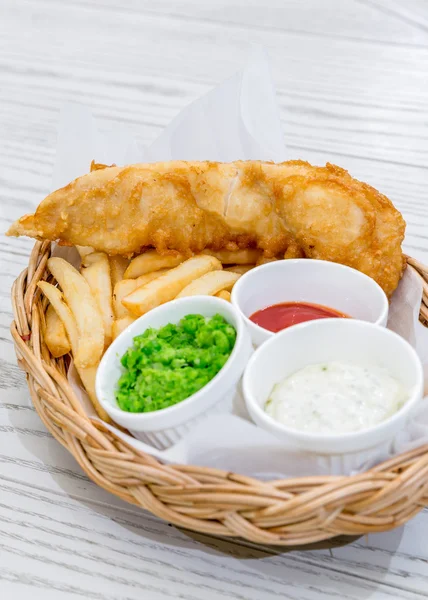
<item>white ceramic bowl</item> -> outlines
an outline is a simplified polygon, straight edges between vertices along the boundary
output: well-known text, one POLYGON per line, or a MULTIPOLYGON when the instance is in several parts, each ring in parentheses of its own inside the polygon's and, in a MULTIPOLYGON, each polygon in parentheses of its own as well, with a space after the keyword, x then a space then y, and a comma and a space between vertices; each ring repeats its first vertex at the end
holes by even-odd
POLYGON ((387 450, 395 434, 406 425, 410 413, 423 396, 423 371, 419 358, 410 344, 394 332, 363 321, 333 318, 307 322, 289 328, 279 333, 258 348, 249 361, 243 377, 243 391, 247 408, 255 423, 279 437, 289 446, 302 451, 334 456, 356 452, 357 463, 361 463, 364 459, 361 453, 383 444, 387 450), (364 366, 372 365, 384 368, 405 387, 409 395, 407 402, 392 416, 378 425, 362 431, 338 434, 304 432, 282 425, 266 414, 263 408, 275 384, 307 365, 323 363, 332 361, 345 362, 364 366))
POLYGON ((176 442, 197 422, 211 414, 223 411, 235 394, 237 385, 252 352, 251 339, 239 313, 230 303, 215 297, 203 296, 194 296, 180 299, 164 304, 139 318, 118 336, 106 352, 97 370, 96 383, 96 392, 99 402, 113 420, 133 433, 135 437, 162 449, 176 442), (116 385, 123 371, 120 359, 133 342, 134 337, 141 334, 148 328, 159 328, 169 323, 177 323, 187 314, 200 314, 209 317, 219 313, 236 329, 237 335, 234 348, 227 362, 221 370, 209 383, 196 393, 176 405, 160 410, 147 413, 130 413, 120 409, 115 398, 116 385))
POLYGON ((370 322, 382 326, 386 326, 389 306, 387 297, 380 286, 371 278, 356 270, 343 265, 327 261, 307 259, 292 259, 272 262, 252 269, 238 280, 232 291, 232 302, 241 313, 252 337, 253 344, 257 346, 276 335, 251 321, 249 317, 257 311, 274 304, 289 302, 307 302, 327 306, 356 319, 370 322))

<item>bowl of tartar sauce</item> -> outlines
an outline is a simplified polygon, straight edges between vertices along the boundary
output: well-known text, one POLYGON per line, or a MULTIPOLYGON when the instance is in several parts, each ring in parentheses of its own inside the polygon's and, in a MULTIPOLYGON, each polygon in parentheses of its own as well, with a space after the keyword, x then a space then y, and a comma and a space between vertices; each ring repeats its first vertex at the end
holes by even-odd
POLYGON ((244 374, 242 387, 248 411, 254 422, 298 450, 327 455, 336 455, 363 452, 383 444, 386 450, 397 432, 405 426, 413 408, 423 397, 423 369, 417 354, 410 344, 396 333, 368 322, 351 319, 330 319, 326 318, 295 325, 277 334, 258 348, 249 361, 244 374))

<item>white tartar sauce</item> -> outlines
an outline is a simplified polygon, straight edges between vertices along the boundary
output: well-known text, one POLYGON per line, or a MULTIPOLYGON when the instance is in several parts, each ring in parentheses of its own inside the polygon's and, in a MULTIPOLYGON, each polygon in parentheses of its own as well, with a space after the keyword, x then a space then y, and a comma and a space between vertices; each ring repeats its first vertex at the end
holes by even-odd
POLYGON ((338 434, 366 429, 380 423, 396 412, 408 398, 408 394, 401 384, 391 376, 385 369, 373 366, 367 367, 336 362, 308 366, 287 377, 281 382, 275 385, 271 394, 265 405, 265 412, 280 423, 288 427, 309 432, 338 434))

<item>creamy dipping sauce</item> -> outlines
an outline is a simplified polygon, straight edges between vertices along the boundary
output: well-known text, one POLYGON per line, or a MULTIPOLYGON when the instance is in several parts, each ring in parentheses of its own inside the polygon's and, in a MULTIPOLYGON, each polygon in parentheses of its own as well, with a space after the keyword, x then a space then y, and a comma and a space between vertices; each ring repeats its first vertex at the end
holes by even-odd
POLYGON ((408 394, 401 384, 388 373, 385 369, 371 366, 367 367, 336 362, 308 366, 287 377, 281 382, 275 385, 265 405, 265 412, 278 422, 291 428, 307 432, 339 434, 367 429, 385 420, 398 411, 408 398, 408 394))

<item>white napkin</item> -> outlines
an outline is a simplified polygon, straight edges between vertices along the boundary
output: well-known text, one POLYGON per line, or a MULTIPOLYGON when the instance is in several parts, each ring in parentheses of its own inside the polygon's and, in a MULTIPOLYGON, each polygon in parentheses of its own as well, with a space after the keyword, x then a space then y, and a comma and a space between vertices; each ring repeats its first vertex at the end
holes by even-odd
POLYGON ((60 115, 56 158, 53 175, 53 190, 65 185, 72 180, 87 172, 93 159, 100 163, 121 165, 142 162, 151 162, 171 160, 198 160, 227 161, 254 159, 280 161, 286 160, 287 156, 275 93, 271 78, 268 58, 264 49, 256 47, 252 50, 247 64, 244 68, 181 111, 165 129, 149 148, 142 148, 129 128, 123 126, 111 128, 108 133, 104 133, 88 107, 70 103, 63 106, 60 115))

